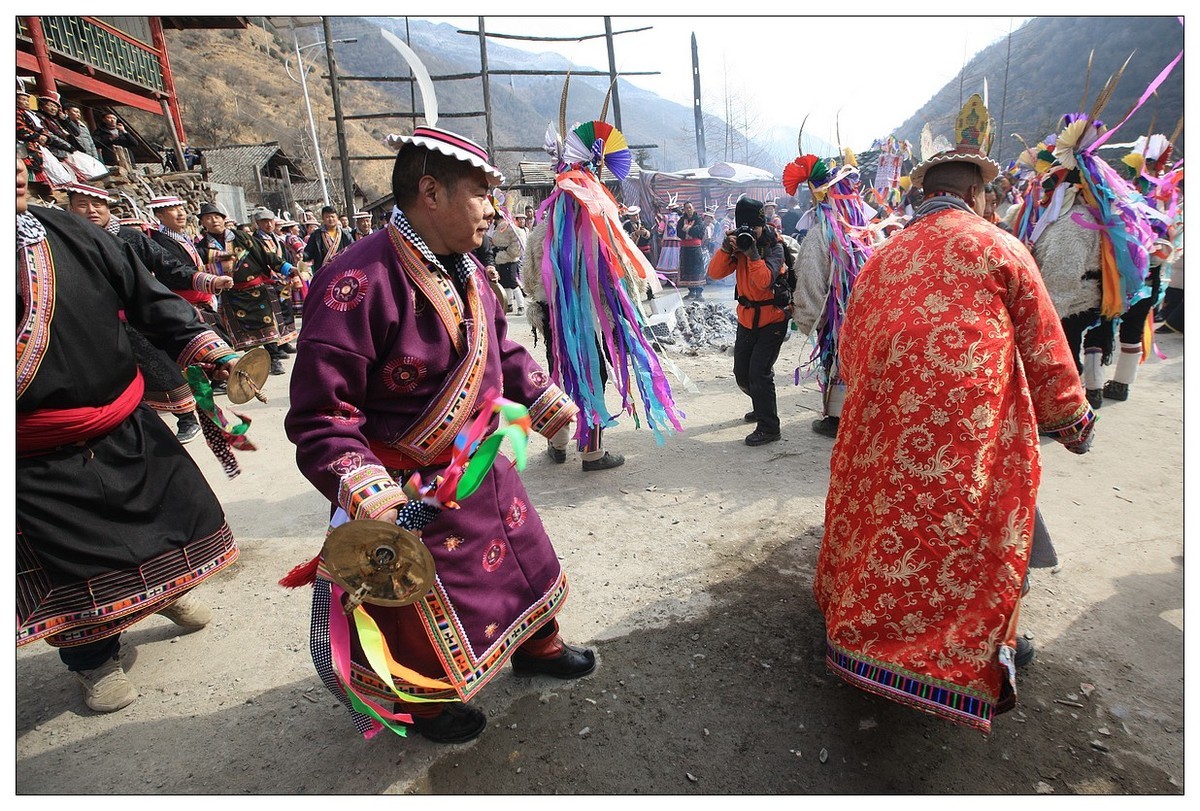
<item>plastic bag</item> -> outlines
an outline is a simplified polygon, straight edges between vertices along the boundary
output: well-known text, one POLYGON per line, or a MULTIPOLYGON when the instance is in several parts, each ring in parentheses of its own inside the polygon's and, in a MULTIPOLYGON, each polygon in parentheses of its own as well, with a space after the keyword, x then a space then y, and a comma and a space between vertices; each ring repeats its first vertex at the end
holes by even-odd
POLYGON ((49 150, 42 148, 43 164, 46 177, 53 186, 57 187, 77 182, 78 178, 73 170, 59 161, 49 150))
POLYGON ((76 151, 67 156, 66 161, 80 175, 89 180, 93 180, 109 175, 109 169, 100 161, 83 151, 76 151))

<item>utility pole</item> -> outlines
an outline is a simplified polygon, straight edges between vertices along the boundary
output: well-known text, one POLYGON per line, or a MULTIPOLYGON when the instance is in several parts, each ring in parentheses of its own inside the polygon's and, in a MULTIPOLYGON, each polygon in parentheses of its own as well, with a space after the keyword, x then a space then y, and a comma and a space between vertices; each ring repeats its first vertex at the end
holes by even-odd
POLYGON ((694 101, 693 99, 698 166, 703 167, 707 166, 703 124, 703 114, 701 100, 701 92, 697 42, 694 31, 691 36, 692 67, 693 71, 694 101))
POLYGON ((623 130, 615 61, 615 53, 611 17, 604 16, 607 52, 609 63, 610 85, 611 86, 614 123, 618 130, 623 130))
POLYGON ((353 216, 355 207, 353 191, 353 180, 350 170, 350 165, 335 60, 333 54, 333 40, 328 16, 323 16, 322 21, 336 123, 337 135, 345 201, 344 205, 347 216, 353 216))

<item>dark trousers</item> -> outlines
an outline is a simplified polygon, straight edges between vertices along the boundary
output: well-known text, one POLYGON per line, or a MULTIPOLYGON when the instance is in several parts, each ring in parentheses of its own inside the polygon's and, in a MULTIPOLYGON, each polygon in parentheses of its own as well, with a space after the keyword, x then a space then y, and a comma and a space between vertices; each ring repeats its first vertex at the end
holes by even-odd
POLYGON ((1161 289, 1161 268, 1155 267, 1150 269, 1147 279, 1147 283, 1151 288, 1150 295, 1132 305, 1123 316, 1119 328, 1119 341, 1124 344, 1141 343, 1147 318, 1151 310, 1158 300, 1161 289))
POLYGON ((94 670, 108 661, 117 657, 120 645, 120 634, 81 645, 61 648, 59 650, 60 659, 72 672, 94 670))
POLYGON ((770 434, 777 434, 781 431, 777 407, 773 367, 778 357, 786 334, 787 320, 754 329, 738 325, 734 348, 734 376, 739 389, 751 398, 753 411, 757 416, 757 430, 770 434))
POLYGON ((1102 363, 1107 364, 1111 362, 1115 341, 1115 332, 1112 319, 1101 319, 1098 308, 1062 318, 1061 322, 1077 371, 1082 372, 1081 348, 1098 349, 1102 352, 1102 363))

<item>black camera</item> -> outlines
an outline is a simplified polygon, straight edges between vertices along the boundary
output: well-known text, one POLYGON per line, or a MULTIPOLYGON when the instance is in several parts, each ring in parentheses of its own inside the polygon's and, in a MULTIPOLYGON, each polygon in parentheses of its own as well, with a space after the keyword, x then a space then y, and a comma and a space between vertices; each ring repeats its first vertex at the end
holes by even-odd
POLYGON ((756 236, 753 228, 749 226, 741 226, 733 232, 736 247, 740 251, 747 251, 756 243, 756 236))

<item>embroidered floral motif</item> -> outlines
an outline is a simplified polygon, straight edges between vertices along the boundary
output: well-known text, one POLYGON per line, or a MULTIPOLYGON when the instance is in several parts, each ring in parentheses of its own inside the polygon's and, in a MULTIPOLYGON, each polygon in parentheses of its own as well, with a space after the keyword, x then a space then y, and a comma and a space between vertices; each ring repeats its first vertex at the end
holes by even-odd
POLYGON ((507 553, 507 546, 501 539, 493 539, 484 554, 482 561, 483 568, 488 572, 493 572, 497 570, 503 562, 507 553))
POLYGON ((330 308, 339 312, 346 312, 358 306, 365 297, 368 287, 368 279, 362 271, 357 269, 351 269, 344 272, 342 276, 327 288, 324 298, 324 303, 330 308))
POLYGON ((383 369, 384 383, 390 389, 398 393, 411 393, 426 376, 427 368, 424 362, 417 358, 410 356, 403 356, 388 362, 383 369))
POLYGON ((504 521, 509 530, 519 528, 524 524, 526 520, 528 509, 526 505, 519 499, 514 497, 511 504, 506 512, 504 521))
POLYGON ((464 542, 461 537, 454 535, 449 535, 442 543, 443 547, 448 551, 454 551, 461 546, 464 542))
POLYGON ((365 462, 365 458, 361 453, 353 452, 347 452, 328 465, 329 470, 340 477, 345 475, 358 468, 363 466, 365 462))
POLYGON ((486 637, 490 639, 494 637, 497 632, 498 628, 497 624, 493 623, 489 623, 485 628, 484 632, 486 637))
POLYGON ((529 374, 530 381, 537 387, 543 387, 549 385, 550 379, 546 372, 539 368, 534 368, 529 374))

